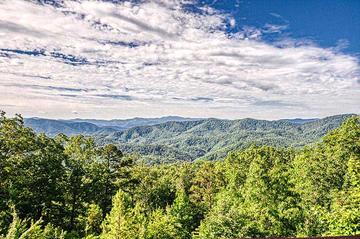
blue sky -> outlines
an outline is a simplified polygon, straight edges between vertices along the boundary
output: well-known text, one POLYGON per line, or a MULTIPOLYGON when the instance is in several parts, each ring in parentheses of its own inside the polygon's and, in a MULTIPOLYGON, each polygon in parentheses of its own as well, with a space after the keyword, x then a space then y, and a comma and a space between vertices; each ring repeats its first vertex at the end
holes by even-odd
POLYGON ((340 44, 347 44, 342 51, 359 56, 360 52, 360 1, 355 0, 339 1, 317 0, 298 1, 274 0, 263 0, 243 1, 237 0, 219 1, 209 0, 199 2, 198 5, 207 5, 230 14, 236 19, 239 24, 235 27, 234 31, 239 31, 245 26, 251 26, 259 28, 263 27, 267 24, 283 25, 288 27, 280 34, 264 36, 265 40, 273 41, 286 35, 297 39, 302 38, 310 40, 323 47, 334 47, 340 44))
POLYGON ((343 113, 359 113, 360 91, 360 1, 330 1, 324 0, 290 1, 278 0, 238 1, 234 0, 224 1, 161 0, 145 1, 37 1, 5 0, 0 2, 0 93, 0 108, 11 114, 20 113, 28 117, 33 116, 53 118, 108 118, 153 117, 172 115, 195 117, 241 118, 248 117, 268 119, 303 117, 319 117, 343 113))

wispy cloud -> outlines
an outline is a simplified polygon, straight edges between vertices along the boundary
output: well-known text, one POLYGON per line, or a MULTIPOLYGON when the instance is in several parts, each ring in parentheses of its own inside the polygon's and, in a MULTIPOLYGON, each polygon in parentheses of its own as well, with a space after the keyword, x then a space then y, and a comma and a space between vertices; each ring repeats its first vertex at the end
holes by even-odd
POLYGON ((265 33, 279 33, 287 29, 288 27, 288 25, 278 25, 272 24, 266 23, 268 24, 265 24, 263 31, 265 33))
POLYGON ((105 1, 66 1, 56 6, 30 1, 0 1, 0 104, 11 113, 19 112, 35 116, 39 111, 49 117, 71 117, 76 110, 79 117, 108 117, 155 116, 167 114, 194 116, 279 118, 297 116, 318 116, 346 112, 359 112, 360 92, 359 62, 357 58, 342 53, 337 49, 324 49, 310 42, 287 38, 272 44, 261 41, 262 34, 282 32, 288 25, 266 25, 261 30, 250 26, 239 32, 230 34, 224 30, 227 26, 236 24, 235 20, 209 7, 198 13, 183 9, 183 1, 146 1, 134 3, 120 1, 116 4, 105 1), (17 105, 7 109, 6 105, 17 105))

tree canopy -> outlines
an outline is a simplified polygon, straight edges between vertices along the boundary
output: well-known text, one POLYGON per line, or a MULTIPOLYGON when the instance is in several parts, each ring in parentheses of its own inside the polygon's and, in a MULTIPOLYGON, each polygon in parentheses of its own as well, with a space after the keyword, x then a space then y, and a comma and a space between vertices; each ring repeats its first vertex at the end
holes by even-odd
POLYGON ((102 239, 132 238, 145 239, 190 239, 283 236, 360 235, 360 116, 350 117, 338 128, 325 135, 319 143, 299 148, 249 145, 246 149, 234 150, 224 158, 212 161, 179 162, 167 164, 143 164, 138 155, 125 154, 114 144, 97 145, 94 139, 80 135, 68 137, 61 134, 53 138, 35 132, 24 126, 24 119, 19 115, 9 119, 2 111, 0 120, 0 238, 13 239, 61 239, 73 238, 102 239))

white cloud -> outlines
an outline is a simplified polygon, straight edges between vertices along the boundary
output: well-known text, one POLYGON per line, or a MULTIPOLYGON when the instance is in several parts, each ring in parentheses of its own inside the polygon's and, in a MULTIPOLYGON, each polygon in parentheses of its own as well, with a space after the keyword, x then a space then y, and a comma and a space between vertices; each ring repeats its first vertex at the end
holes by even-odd
POLYGON ((267 23, 264 27, 263 32, 268 33, 279 33, 287 29, 288 27, 288 25, 276 25, 267 23))
POLYGON ((236 24, 236 20, 234 18, 230 18, 229 23, 230 27, 233 28, 234 28, 236 24))
POLYGON ((72 117, 76 111, 77 117, 116 118, 138 116, 154 116, 175 114, 189 116, 280 118, 285 117, 310 117, 349 112, 359 113, 360 94, 359 89, 359 63, 357 58, 342 53, 335 49, 326 49, 289 38, 273 45, 260 41, 262 33, 283 31, 287 26, 266 25, 263 30, 249 27, 238 33, 230 35, 225 32, 226 22, 235 26, 235 20, 210 8, 202 9, 207 14, 196 14, 182 10, 180 1, 146 1, 141 4, 124 3, 116 4, 98 1, 65 1, 63 7, 36 4, 32 2, 7 0, 0 2, 0 67, 0 107, 11 113, 19 112, 29 116, 39 115, 47 117, 72 117))

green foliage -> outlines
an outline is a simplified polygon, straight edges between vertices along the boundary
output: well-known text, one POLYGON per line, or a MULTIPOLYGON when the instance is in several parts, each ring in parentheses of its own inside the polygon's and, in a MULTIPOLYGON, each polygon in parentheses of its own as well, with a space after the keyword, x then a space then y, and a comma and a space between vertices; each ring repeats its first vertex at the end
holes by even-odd
POLYGON ((30 223, 26 220, 21 220, 15 212, 13 212, 13 218, 11 223, 5 236, 0 235, 0 239, 65 239, 65 233, 59 229, 48 223, 45 227, 42 227, 43 220, 41 218, 35 222, 31 221, 30 223))
POLYGON ((238 159, 233 155, 230 156, 227 163, 231 162, 238 161, 238 165, 232 168, 229 177, 229 187, 219 195, 216 205, 203 222, 200 228, 200 238, 216 238, 222 235, 225 238, 270 236, 285 236, 294 235, 298 221, 299 209, 296 204, 297 198, 291 191, 292 186, 289 182, 289 164, 293 157, 293 152, 285 150, 279 150, 269 147, 252 147, 247 150, 238 154, 238 159), (242 159, 245 155, 248 160, 244 166, 242 159), (245 166, 246 170, 242 170, 240 175, 236 173, 245 166))
POLYGON ((147 230, 146 235, 142 238, 151 239, 178 239, 182 238, 178 233, 176 226, 181 226, 176 224, 176 222, 173 217, 172 217, 162 210, 161 209, 157 209, 150 214, 149 218, 149 222, 147 226, 147 230))
POLYGON ((248 147, 252 144, 282 147, 293 146, 297 147, 316 142, 329 131, 336 128, 351 115, 337 115, 322 119, 306 120, 286 120, 270 121, 251 119, 230 120, 210 119, 195 120, 176 118, 169 120, 152 121, 151 119, 137 119, 145 122, 138 124, 127 124, 123 127, 125 122, 84 120, 73 122, 65 122, 64 120, 26 119, 27 124, 38 132, 44 132, 51 136, 61 132, 68 135, 84 134, 93 136, 99 144, 115 143, 123 151, 129 153, 139 153, 147 163, 173 163, 179 161, 192 161, 196 159, 206 159, 215 160, 225 157, 227 153, 248 147), (109 127, 101 127, 110 123, 109 127))
POLYGON ((359 235, 360 233, 360 189, 358 188, 348 191, 344 191, 337 193, 333 200, 331 207, 331 209, 326 216, 325 220, 327 220, 329 225, 327 230, 325 234, 332 235, 359 235))
POLYGON ((216 195, 225 185, 225 178, 223 166, 223 163, 217 162, 204 161, 199 163, 196 166, 195 164, 196 170, 195 174, 191 180, 190 195, 190 199, 193 204, 197 205, 198 209, 201 210, 201 214, 206 214, 210 209, 213 204, 214 204, 216 195))
POLYGON ((329 228, 326 234, 333 235, 333 234, 340 235, 356 235, 360 234, 360 154, 353 154, 348 161, 348 170, 345 177, 345 182, 343 188, 338 192, 336 192, 332 200, 331 209, 328 213, 326 218, 329 222, 329 228))
POLYGON ((20 217, 30 217, 36 220, 43 216, 44 220, 48 221, 57 220, 61 210, 59 206, 63 194, 62 183, 65 174, 63 163, 64 157, 61 145, 59 145, 52 139, 48 138, 44 135, 35 135, 30 129, 23 127, 23 122, 21 117, 17 116, 13 119, 8 119, 3 114, 0 123, 0 138, 1 180, 1 184, 0 194, 4 195, 0 206, 5 209, 11 204, 15 205, 20 217))
POLYGON ((98 205, 94 204, 90 204, 87 209, 87 211, 86 215, 83 219, 85 226, 85 234, 89 236, 90 235, 99 235, 101 232, 101 226, 103 218, 103 213, 101 209, 98 205))
POLYGON ((103 233, 100 238, 113 239, 130 239, 143 238, 144 228, 144 221, 145 219, 142 213, 142 210, 139 204, 134 206, 132 200, 131 196, 124 192, 119 190, 114 197, 113 201, 113 205, 112 209, 110 213, 106 218, 103 224, 103 233))
MULTIPOLYGON (((25 127, 21 115, 9 119, 1 112, 0 122, 0 210, 0 239, 56 239, 60 238, 113 239, 166 239, 262 237, 277 236, 353 235, 360 234, 360 117, 353 117, 344 122, 342 126, 328 133, 319 143, 301 148, 278 148, 254 144, 244 149, 239 146, 244 132, 228 141, 231 149, 234 142, 241 150, 230 152, 225 160, 211 161, 201 161, 155 165, 143 164, 136 156, 124 154, 113 144, 98 146, 93 139, 79 135, 70 137, 59 135, 53 139, 41 134, 36 134, 30 129, 25 127)), ((126 134, 128 138, 151 134, 155 139, 163 129, 173 136, 171 144, 179 140, 178 150, 184 150, 180 144, 196 145, 200 151, 205 144, 213 149, 227 147, 211 143, 214 138, 207 138, 207 131, 211 130, 220 135, 222 131, 241 130, 264 136, 264 142, 269 142, 268 134, 281 134, 275 127, 269 131, 269 122, 246 120, 235 123, 228 121, 209 120, 205 122, 168 123, 164 125, 134 129, 126 134), (188 138, 183 142, 180 136, 184 130, 189 130, 196 138, 188 138)), ((315 121, 308 125, 298 125, 296 129, 288 122, 276 122, 277 127, 283 127, 291 132, 289 144, 298 130, 308 134, 327 131, 331 119, 327 119, 326 126, 315 121)))
POLYGON ((220 238, 237 238, 242 236, 247 229, 245 227, 245 218, 242 211, 239 207, 240 203, 239 199, 237 195, 230 191, 222 191, 217 195, 217 199, 216 203, 212 207, 210 212, 202 222, 194 237, 194 238, 198 239, 207 238, 211 239, 220 238))
POLYGON ((100 223, 111 208, 111 199, 119 187, 125 186, 130 179, 130 172, 133 165, 132 157, 123 157, 123 153, 111 144, 102 148, 97 147, 92 139, 81 136, 67 137, 61 134, 55 138, 49 138, 42 134, 37 135, 30 129, 25 127, 22 117, 18 115, 11 119, 6 117, 5 113, 1 113, 0 124, 0 233, 5 234, 11 223, 11 207, 14 206, 19 217, 23 219, 36 220, 42 219, 45 225, 53 225, 69 231, 69 237, 76 238, 89 233, 100 234, 100 223), (96 209, 90 205, 98 205, 96 209), (97 213, 101 211, 101 218, 97 213))
MULTIPOLYGON (((348 194, 352 198, 351 202, 358 200, 351 192, 360 187, 357 183, 358 168, 357 164, 360 153, 360 117, 353 117, 348 120, 339 128, 326 135, 321 143, 312 148, 306 148, 297 155, 293 163, 293 167, 292 180, 294 184, 294 189, 300 196, 301 200, 299 204, 302 208, 303 214, 302 224, 299 224, 298 235, 318 235, 326 233, 328 227, 337 228, 338 223, 340 226, 340 218, 335 219, 344 215, 341 211, 347 206, 342 207, 341 198, 348 194), (355 185, 350 189, 350 185, 355 185), (339 220, 337 224, 335 220, 339 220), (334 209, 330 210, 331 206, 334 209)), ((359 208, 359 204, 354 206, 350 209, 350 213, 355 213, 359 208)), ((354 230, 347 231, 346 235, 355 234, 354 230)), ((327 233, 336 233, 341 232, 333 229, 327 233)))
POLYGON ((285 120, 273 121, 258 120, 252 119, 230 120, 208 119, 196 121, 174 122, 169 122, 157 125, 136 127, 120 132, 109 134, 95 135, 96 140, 100 143, 111 142, 118 145, 122 151, 131 153, 136 152, 147 156, 148 163, 184 161, 192 161, 198 159, 203 159, 216 160, 224 157, 230 152, 249 147, 251 144, 272 146, 277 147, 288 147, 293 146, 297 147, 316 142, 329 131, 337 127, 352 115, 339 115, 300 124, 285 120))

